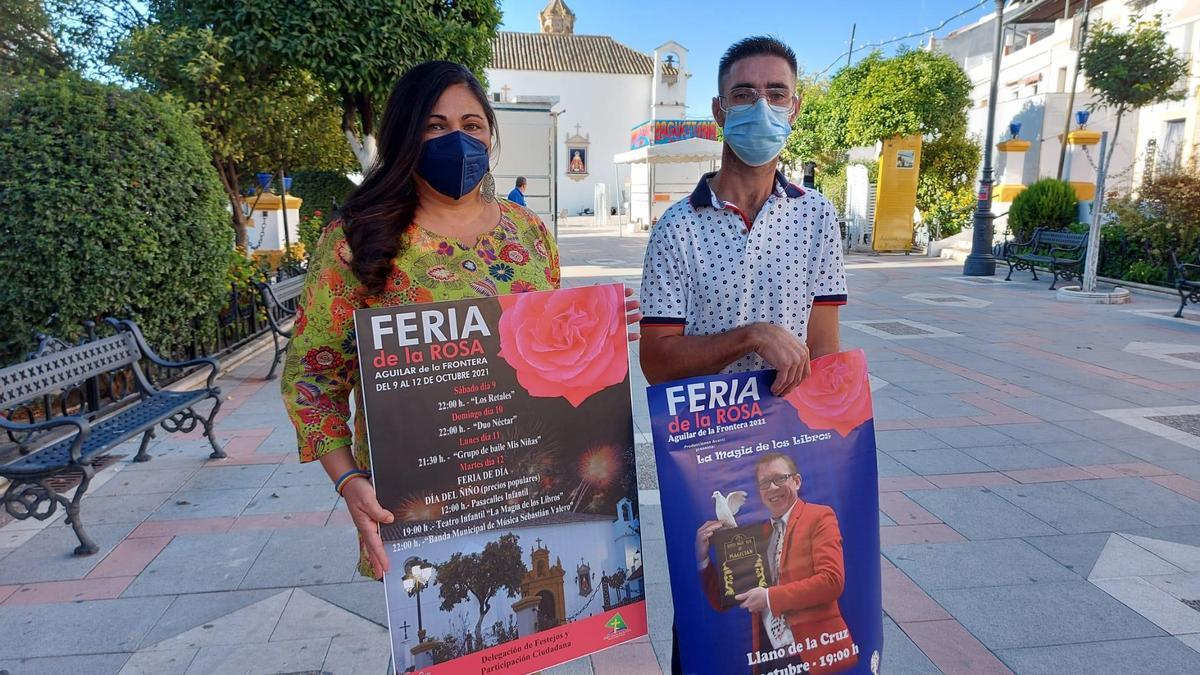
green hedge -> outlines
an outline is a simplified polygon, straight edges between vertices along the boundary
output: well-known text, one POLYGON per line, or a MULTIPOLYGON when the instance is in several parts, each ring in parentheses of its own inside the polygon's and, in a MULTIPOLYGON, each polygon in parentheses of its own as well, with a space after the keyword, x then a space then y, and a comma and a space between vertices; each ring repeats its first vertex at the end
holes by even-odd
POLYGON ((0 99, 0 228, 0 304, 5 318, 0 324, 0 363, 18 359, 31 348, 33 332, 49 325, 50 331, 71 339, 81 335, 80 321, 112 315, 135 318, 155 345, 168 347, 191 341, 193 319, 212 318, 227 296, 227 273, 232 237, 224 194, 200 135, 181 110, 159 97, 67 76, 26 85, 0 99))
POLYGON ((290 193, 302 199, 300 214, 302 221, 307 219, 316 211, 321 211, 326 221, 332 216, 332 206, 335 201, 338 205, 345 204, 346 198, 355 186, 342 171, 318 170, 296 170, 291 173, 293 180, 290 193))
POLYGON ((1078 220, 1078 201, 1074 190, 1069 183, 1047 177, 1032 184, 1015 198, 1008 212, 1008 225, 1017 241, 1027 241, 1036 228, 1064 229, 1078 220))

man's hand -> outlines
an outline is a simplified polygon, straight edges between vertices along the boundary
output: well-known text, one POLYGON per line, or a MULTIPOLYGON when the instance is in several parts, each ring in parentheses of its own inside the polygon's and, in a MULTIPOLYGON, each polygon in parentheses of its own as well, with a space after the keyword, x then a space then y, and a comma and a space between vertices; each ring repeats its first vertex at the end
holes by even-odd
POLYGON ((769 611, 768 596, 768 589, 757 587, 735 596, 736 599, 742 602, 739 606, 752 612, 762 613, 769 611))
POLYGON ((755 323, 753 327, 753 337, 754 351, 778 371, 771 390, 774 395, 782 397, 787 395, 806 377, 811 374, 810 352, 806 344, 788 329, 769 323, 755 323))
POLYGON ((698 563, 703 563, 707 561, 709 556, 710 541, 711 535, 724 526, 720 521, 714 520, 707 521, 697 530, 696 539, 696 559, 698 563))

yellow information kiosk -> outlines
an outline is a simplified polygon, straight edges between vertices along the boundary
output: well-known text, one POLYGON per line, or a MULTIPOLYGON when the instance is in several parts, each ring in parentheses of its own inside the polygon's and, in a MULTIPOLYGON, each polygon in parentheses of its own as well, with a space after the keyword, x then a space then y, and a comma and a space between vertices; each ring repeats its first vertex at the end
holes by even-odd
POLYGON ((911 251, 914 231, 913 215, 916 205, 916 195, 921 155, 922 137, 918 135, 892 137, 883 141, 883 148, 879 161, 878 186, 871 242, 873 251, 911 251))

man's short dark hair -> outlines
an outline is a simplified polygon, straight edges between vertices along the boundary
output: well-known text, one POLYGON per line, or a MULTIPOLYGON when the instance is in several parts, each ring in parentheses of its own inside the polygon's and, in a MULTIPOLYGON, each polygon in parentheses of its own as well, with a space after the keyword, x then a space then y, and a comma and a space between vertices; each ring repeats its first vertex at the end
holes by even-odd
POLYGON ((723 95, 725 79, 734 63, 743 59, 755 56, 774 56, 784 59, 788 64, 794 77, 798 72, 798 65, 796 55, 790 47, 778 39, 770 36, 752 36, 741 40, 735 43, 728 48, 719 62, 718 79, 718 89, 723 95))
POLYGON ((524 187, 527 183, 527 179, 523 176, 518 176, 515 183, 516 187, 524 187))
POLYGON ((760 456, 756 462, 755 467, 755 474, 757 475, 759 468, 764 465, 777 460, 784 460, 788 465, 792 473, 799 475, 798 468, 793 458, 787 454, 779 452, 769 452, 760 456))

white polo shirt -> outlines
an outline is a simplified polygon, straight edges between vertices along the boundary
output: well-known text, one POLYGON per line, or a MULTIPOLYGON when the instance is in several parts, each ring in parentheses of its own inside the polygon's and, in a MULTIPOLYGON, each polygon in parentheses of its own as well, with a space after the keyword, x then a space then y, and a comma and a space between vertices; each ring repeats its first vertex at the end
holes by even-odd
MULTIPOLYGON (((703 176, 690 197, 671 206, 654 226, 646 252, 641 289, 644 325, 684 324, 686 335, 713 335, 753 323, 765 322, 784 326, 804 341, 812 306, 820 304, 845 305, 847 296, 840 232, 833 206, 819 192, 803 190, 776 173, 774 190, 753 222, 734 204, 721 201, 708 185, 712 173, 703 176)), ((738 372, 772 367, 753 352, 732 363, 723 372, 738 372)))

